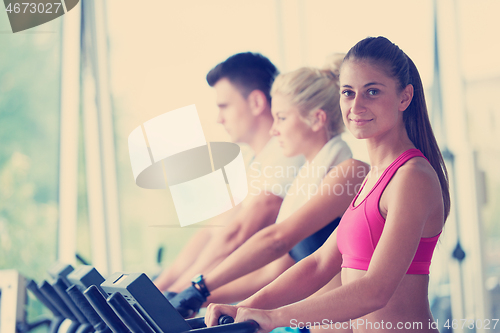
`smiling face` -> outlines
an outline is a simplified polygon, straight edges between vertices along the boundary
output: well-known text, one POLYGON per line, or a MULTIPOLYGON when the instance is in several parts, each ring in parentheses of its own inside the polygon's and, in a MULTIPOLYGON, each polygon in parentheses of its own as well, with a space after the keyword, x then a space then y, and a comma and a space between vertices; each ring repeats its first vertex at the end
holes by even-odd
POLYGON ((354 136, 359 139, 364 139, 377 137, 381 137, 404 130, 403 116, 402 113, 408 106, 413 95, 413 87, 409 85, 401 91, 399 91, 396 80, 389 76, 382 70, 366 61, 354 60, 347 60, 342 66, 340 77, 341 96, 340 100, 340 104, 345 125, 354 136))
POLYGON ((308 145, 308 141, 313 133, 313 130, 299 114, 299 109, 291 103, 290 98, 283 95, 277 94, 272 97, 272 113, 274 120, 273 125, 270 132, 272 136, 276 136, 283 150, 283 154, 286 156, 295 156, 301 154, 306 154, 308 145))
POLYGON ((248 101, 234 85, 226 78, 222 78, 213 86, 216 92, 216 103, 219 109, 217 120, 218 123, 222 124, 233 142, 238 142, 249 143, 252 131, 255 121, 255 117, 252 115, 251 108, 248 101))

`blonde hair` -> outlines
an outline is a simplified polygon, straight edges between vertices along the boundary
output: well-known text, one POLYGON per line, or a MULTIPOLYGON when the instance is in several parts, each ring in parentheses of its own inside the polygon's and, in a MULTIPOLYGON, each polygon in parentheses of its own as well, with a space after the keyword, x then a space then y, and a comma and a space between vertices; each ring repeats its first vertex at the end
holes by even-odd
POLYGON ((291 103, 298 108, 301 117, 308 122, 310 113, 315 110, 320 109, 326 113, 327 117, 326 129, 329 138, 341 133, 344 129, 339 101, 340 97, 339 78, 339 70, 345 54, 339 53, 331 54, 327 59, 327 63, 320 69, 305 67, 299 69, 291 72, 279 75, 275 80, 271 90, 271 97, 278 94, 290 97, 291 103))

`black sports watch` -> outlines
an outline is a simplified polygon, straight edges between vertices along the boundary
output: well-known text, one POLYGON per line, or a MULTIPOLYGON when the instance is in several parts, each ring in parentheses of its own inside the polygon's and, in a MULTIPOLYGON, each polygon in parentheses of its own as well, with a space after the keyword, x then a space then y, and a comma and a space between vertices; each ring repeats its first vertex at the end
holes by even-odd
POLYGON ((211 295, 206 285, 202 274, 199 274, 193 278, 191 282, 192 282, 193 287, 197 289, 205 298, 211 295))

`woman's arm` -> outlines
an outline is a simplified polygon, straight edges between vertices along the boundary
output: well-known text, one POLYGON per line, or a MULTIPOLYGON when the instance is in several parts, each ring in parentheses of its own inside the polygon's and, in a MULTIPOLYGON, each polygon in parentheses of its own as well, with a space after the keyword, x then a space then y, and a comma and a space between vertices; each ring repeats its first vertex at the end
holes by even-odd
POLYGON ((355 189, 362 181, 368 170, 368 166, 364 163, 356 160, 350 159, 332 168, 324 178, 319 188, 318 193, 287 219, 280 223, 268 227, 258 232, 209 273, 205 278, 205 282, 209 290, 213 291, 222 286, 263 266, 287 253, 299 242, 325 226, 337 217, 342 216, 355 194, 355 189))
POLYGON ((238 304, 239 306, 263 309, 272 309, 299 301, 311 295, 322 287, 332 279, 341 269, 342 258, 337 246, 337 231, 334 231, 321 248, 295 265, 290 268, 271 283, 249 298, 238 304))
POLYGON ((208 298, 208 302, 229 304, 241 301, 249 297, 270 283, 294 264, 296 263, 287 253, 280 258, 259 269, 252 272, 225 285, 212 292, 208 298))
POLYGON ((435 174, 409 163, 399 169, 384 193, 387 216, 383 232, 371 260, 369 268, 364 276, 342 286, 323 295, 285 306, 277 309, 265 311, 241 307, 237 308, 237 320, 242 321, 250 319, 257 320, 264 331, 277 327, 290 325, 290 320, 294 319, 305 322, 320 322, 324 319, 341 322, 360 317, 382 308, 387 304, 398 287, 412 261, 421 237, 426 229, 424 236, 433 236, 427 233, 438 233, 443 224, 443 213, 440 220, 430 221, 430 216, 438 216, 442 209, 441 192, 435 174))
POLYGON ((208 326, 217 325, 217 321, 220 315, 225 314, 235 317, 239 307, 243 307, 265 309, 272 309, 301 300, 311 295, 318 290, 334 277, 340 271, 341 267, 342 258, 337 246, 337 231, 334 231, 321 248, 312 254, 290 268, 282 274, 271 283, 251 297, 235 306, 217 304, 213 303, 209 305, 205 317, 205 321, 208 326))

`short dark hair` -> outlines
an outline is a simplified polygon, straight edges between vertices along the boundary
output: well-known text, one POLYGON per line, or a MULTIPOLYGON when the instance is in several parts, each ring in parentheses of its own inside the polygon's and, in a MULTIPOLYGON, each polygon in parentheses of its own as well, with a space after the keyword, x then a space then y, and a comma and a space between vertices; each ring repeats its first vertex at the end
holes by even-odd
POLYGON ((206 79, 211 88, 222 78, 227 78, 240 92, 246 99, 253 90, 259 90, 263 92, 270 103, 271 99, 270 92, 275 77, 279 74, 277 69, 268 58, 258 53, 247 52, 233 55, 223 62, 220 63, 208 72, 206 79))

